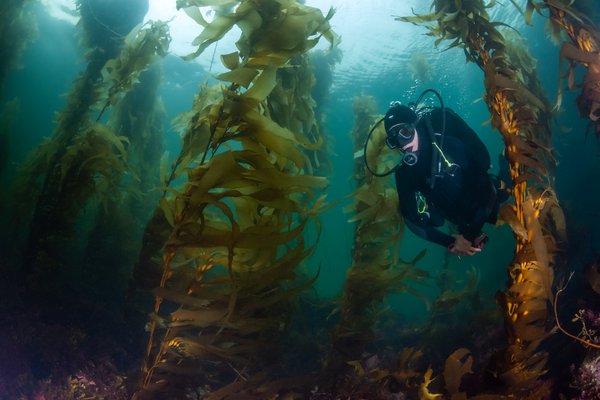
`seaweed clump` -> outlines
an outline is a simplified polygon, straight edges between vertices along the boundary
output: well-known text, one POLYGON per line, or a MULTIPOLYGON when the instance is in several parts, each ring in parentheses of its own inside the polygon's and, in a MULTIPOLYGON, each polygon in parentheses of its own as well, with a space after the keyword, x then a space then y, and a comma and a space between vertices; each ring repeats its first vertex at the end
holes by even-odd
POLYGON ((562 64, 564 60, 569 62, 568 70, 566 75, 569 89, 573 89, 577 86, 583 88, 576 100, 576 104, 581 116, 588 119, 595 132, 596 136, 600 138, 600 60, 599 56, 600 48, 600 33, 591 16, 595 14, 588 9, 593 7, 590 3, 582 2, 577 3, 562 1, 540 1, 528 0, 525 14, 527 22, 531 22, 532 15, 535 10, 541 14, 544 9, 549 11, 549 22, 552 28, 553 37, 556 42, 560 41, 561 33, 565 33, 570 41, 562 43, 560 53, 561 71, 559 75, 559 92, 557 108, 561 106, 562 100, 562 64), (587 71, 581 84, 576 86, 574 69, 579 63, 587 67, 587 71))
MULTIPOLYGON (((22 271, 34 286, 44 281, 44 286, 55 279, 68 263, 63 252, 74 232, 75 223, 94 194, 100 202, 106 202, 112 193, 118 192, 121 176, 131 172, 127 161, 129 140, 125 137, 117 135, 110 126, 100 123, 101 116, 108 107, 114 104, 133 87, 142 71, 166 53, 170 40, 166 23, 153 22, 133 30, 124 40, 121 52, 113 59, 104 60, 104 56, 92 55, 88 67, 76 81, 67 103, 67 109, 59 114, 54 134, 51 138, 34 150, 22 166, 16 183, 15 202, 17 210, 13 217, 13 226, 17 229, 31 217, 28 242, 23 252, 25 258, 22 271), (90 114, 95 107, 101 108, 95 120, 90 118, 90 114), (97 67, 97 62, 102 62, 101 68, 97 67)), ((92 53, 101 52, 97 47, 92 53)))
MULTIPOLYGON (((424 250, 413 260, 408 263, 399 259, 399 246, 402 238, 403 224, 401 215, 398 211, 398 199, 396 190, 392 187, 390 181, 378 178, 367 172, 363 160, 363 146, 370 128, 369 124, 375 122, 374 103, 372 97, 355 98, 353 107, 355 112, 355 126, 351 134, 355 149, 355 165, 354 176, 357 186, 352 202, 345 210, 354 214, 348 221, 355 224, 354 231, 354 243, 352 249, 352 265, 347 272, 339 312, 339 319, 332 334, 332 345, 325 363, 325 376, 322 383, 325 387, 332 387, 336 393, 350 392, 356 383, 351 380, 343 381, 354 375, 349 373, 353 365, 357 363, 373 338, 373 328, 381 313, 381 307, 386 296, 391 293, 406 292, 422 297, 422 295, 413 285, 424 281, 430 277, 426 272, 416 267, 417 262, 426 254, 424 250)), ((371 165, 383 164, 385 133, 381 124, 373 132, 367 147, 366 157, 371 165)))
POLYGON ((6 103, 0 112, 0 181, 2 181, 10 158, 10 143, 11 131, 13 128, 15 120, 19 113, 20 106, 20 102, 18 98, 16 98, 6 103))
POLYGON ((5 79, 10 71, 20 66, 19 59, 25 48, 33 41, 37 34, 37 28, 31 7, 34 2, 30 0, 4 0, 0 5, 0 90, 2 90, 5 79))
MULTIPOLYGON (((195 41, 199 48, 190 58, 196 56, 236 25, 243 31, 237 45, 240 51, 220 56, 228 71, 216 77, 229 85, 214 89, 203 87, 194 102, 193 109, 179 122, 185 125, 182 151, 173 164, 170 174, 163 174, 165 194, 160 200, 160 209, 147 227, 165 237, 160 280, 154 281, 144 278, 144 284, 154 288, 155 306, 150 325, 150 337, 138 398, 182 397, 187 393, 200 393, 211 399, 232 398, 266 398, 296 386, 304 387, 307 383, 301 379, 280 380, 283 370, 274 370, 278 352, 274 351, 287 327, 294 299, 316 279, 301 273, 300 265, 312 251, 314 244, 306 242, 304 236, 310 226, 318 231, 318 215, 325 197, 316 195, 326 186, 326 179, 310 175, 314 168, 306 152, 322 140, 315 138, 309 111, 307 125, 298 124, 293 106, 304 107, 303 100, 283 90, 296 79, 281 69, 298 68, 293 60, 312 48, 323 37, 333 40, 328 21, 334 13, 323 16, 319 10, 287 0, 231 2, 236 8, 216 16, 211 23, 202 19, 198 6, 219 6, 222 2, 177 1, 205 28, 195 41), (180 178, 187 178, 181 189, 173 185, 180 178), (288 99, 292 102, 284 106, 280 99, 288 99), (169 223, 166 232, 162 221, 169 223)), ((138 262, 135 276, 143 278, 146 265, 138 262)), ((145 245, 140 256, 145 257, 155 251, 145 245)))

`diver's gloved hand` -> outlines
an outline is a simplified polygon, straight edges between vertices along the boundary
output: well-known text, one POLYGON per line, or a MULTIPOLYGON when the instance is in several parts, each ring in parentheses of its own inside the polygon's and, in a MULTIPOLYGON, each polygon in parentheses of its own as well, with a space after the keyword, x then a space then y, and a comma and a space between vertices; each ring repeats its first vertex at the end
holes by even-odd
POLYGON ((477 253, 481 251, 481 248, 474 247, 472 243, 459 234, 454 234, 455 242, 448 246, 448 251, 453 254, 460 255, 467 255, 472 256, 477 253))

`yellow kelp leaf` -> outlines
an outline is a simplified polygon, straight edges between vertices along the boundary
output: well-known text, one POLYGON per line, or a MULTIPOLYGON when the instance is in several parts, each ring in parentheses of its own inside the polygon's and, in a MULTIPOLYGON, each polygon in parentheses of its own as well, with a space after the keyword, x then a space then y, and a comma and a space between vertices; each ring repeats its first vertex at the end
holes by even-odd
POLYGON ((245 88, 249 87, 253 80, 258 75, 259 71, 253 68, 248 68, 242 67, 217 75, 216 78, 222 81, 230 82, 239 84, 245 88))
POLYGON ((226 15, 218 16, 206 26, 200 35, 195 38, 192 44, 199 46, 195 52, 183 57, 183 59, 188 61, 197 57, 211 44, 221 39, 233 26, 243 16, 234 14, 232 15, 226 15))
POLYGON ((286 231, 280 231, 275 235, 273 234, 272 229, 264 229, 264 227, 250 227, 240 233, 239 238, 236 242, 236 247, 269 247, 282 245, 298 237, 302 232, 307 221, 305 221, 293 229, 286 231))
POLYGON ((253 99, 258 102, 263 102, 272 91, 276 85, 276 76, 277 68, 273 67, 265 67, 257 78, 252 86, 247 92, 242 95, 242 97, 247 98, 253 99))
MULTIPOLYGON (((197 23, 202 26, 205 27, 209 24, 208 23, 204 18, 198 7, 183 7, 184 12, 197 23)), ((182 7, 178 7, 178 9, 180 8, 182 7)))
POLYGON ((252 134, 254 139, 261 143, 268 149, 275 152, 286 159, 291 160, 298 168, 302 168, 307 161, 306 155, 300 151, 295 141, 285 138, 288 132, 285 128, 283 128, 273 121, 255 110, 248 110, 244 115, 246 122, 247 120, 249 130, 252 134))
POLYGON ((509 225, 515 234, 522 240, 527 239, 527 231, 517 217, 515 207, 510 204, 505 204, 500 208, 499 215, 499 220, 509 225))
POLYGON ((347 361, 346 363, 354 368, 354 371, 357 376, 361 377, 365 375, 365 371, 360 361, 361 360, 353 360, 351 361, 347 361))
POLYGON ((295 188, 296 189, 302 189, 309 188, 320 187, 328 183, 326 178, 301 174, 295 175, 290 175, 283 173, 275 168, 271 167, 272 168, 263 168, 259 170, 245 172, 244 174, 250 178, 258 181, 259 182, 263 182, 275 187, 280 188, 290 187, 288 190, 295 188))
POLYGON ((211 305, 212 301, 187 295, 184 293, 163 287, 159 287, 154 290, 155 295, 184 306, 201 308, 211 305))
MULTIPOLYGON (((528 232, 528 238, 534 249, 538 263, 539 263, 542 270, 548 270, 550 264, 549 255, 545 239, 544 238, 541 226, 537 217, 537 214, 534 207, 532 199, 530 197, 523 203, 524 209, 525 220, 528 232)), ((552 281, 545 281, 543 283, 548 293, 548 298, 551 298, 551 289, 552 281)))
POLYGON ((233 70, 239 67, 240 59, 239 54, 240 53, 236 51, 236 52, 226 54, 222 54, 220 57, 222 62, 225 67, 231 70, 233 70))
POLYGON ((286 64, 296 53, 287 51, 281 51, 277 52, 259 53, 254 53, 248 60, 245 65, 249 67, 265 68, 266 67, 280 67, 286 64))
POLYGON ((207 192, 212 188, 216 187, 223 179, 226 176, 231 173, 231 171, 238 169, 239 167, 230 151, 216 155, 210 161, 196 170, 188 173, 190 181, 194 181, 194 190, 202 193, 207 192))
POLYGON ((472 373, 472 369, 473 359, 468 349, 462 348, 452 353, 446 360, 443 374, 447 391, 453 395, 459 392, 461 381, 463 376, 468 373, 472 373))
POLYGON ((263 18, 259 12, 255 8, 249 9, 253 6, 249 3, 251 2, 247 2, 240 6, 240 8, 245 7, 247 12, 244 13, 244 17, 239 20, 237 24, 242 32, 242 36, 237 44, 238 48, 242 51, 243 56, 249 57, 250 49, 248 48, 249 44, 247 42, 248 38, 256 37, 255 33, 263 24, 263 18))
POLYGON ((174 217, 174 213, 170 203, 164 196, 162 197, 161 197, 159 202, 162 210, 167 221, 171 227, 175 227, 174 217))
POLYGON ((424 381, 420 384, 419 395, 419 400, 434 400, 442 396, 441 394, 437 394, 429 392, 429 386, 432 381, 431 376, 433 372, 432 368, 428 368, 428 369, 424 375, 424 381))
POLYGON ((210 326, 224 320, 227 314, 227 309, 224 307, 219 308, 215 306, 210 308, 194 309, 188 309, 180 308, 172 313, 171 314, 171 322, 167 325, 171 327, 190 326, 194 326, 205 327, 210 326))

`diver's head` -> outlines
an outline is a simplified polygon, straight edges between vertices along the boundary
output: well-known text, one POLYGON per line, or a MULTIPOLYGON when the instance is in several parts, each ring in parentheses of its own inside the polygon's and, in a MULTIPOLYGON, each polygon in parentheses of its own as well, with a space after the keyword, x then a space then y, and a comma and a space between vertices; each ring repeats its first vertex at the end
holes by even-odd
POLYGON ((418 121, 418 116, 412 108, 403 105, 394 101, 384 117, 384 124, 387 136, 386 141, 387 146, 391 149, 399 148, 405 151, 416 152, 418 149, 418 135, 416 129, 416 125, 418 121))

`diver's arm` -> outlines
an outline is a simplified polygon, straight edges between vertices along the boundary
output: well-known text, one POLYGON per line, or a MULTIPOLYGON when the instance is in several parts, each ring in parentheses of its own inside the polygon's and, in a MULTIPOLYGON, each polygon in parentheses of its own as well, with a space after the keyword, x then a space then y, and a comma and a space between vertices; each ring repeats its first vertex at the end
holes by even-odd
POLYGON ((399 198, 400 207, 399 207, 405 223, 414 234, 428 241, 447 247, 455 242, 455 238, 441 231, 431 224, 429 218, 424 214, 418 214, 415 192, 410 181, 412 174, 406 173, 396 172, 396 185, 399 198))
POLYGON ((405 217, 403 213, 405 223, 413 233, 422 238, 426 240, 443 246, 447 248, 455 242, 455 238, 443 232, 424 221, 417 219, 416 220, 406 216, 405 217))

